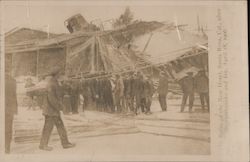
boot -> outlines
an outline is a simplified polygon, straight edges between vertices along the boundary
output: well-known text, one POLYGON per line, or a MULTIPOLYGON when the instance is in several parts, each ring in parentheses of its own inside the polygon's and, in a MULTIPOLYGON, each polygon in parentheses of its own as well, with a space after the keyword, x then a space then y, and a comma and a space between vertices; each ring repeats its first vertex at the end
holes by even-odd
POLYGON ((52 151, 54 149, 52 147, 46 146, 39 146, 39 149, 47 151, 52 151))
POLYGON ((64 149, 71 148, 75 147, 75 144, 69 143, 65 144, 63 146, 64 149))

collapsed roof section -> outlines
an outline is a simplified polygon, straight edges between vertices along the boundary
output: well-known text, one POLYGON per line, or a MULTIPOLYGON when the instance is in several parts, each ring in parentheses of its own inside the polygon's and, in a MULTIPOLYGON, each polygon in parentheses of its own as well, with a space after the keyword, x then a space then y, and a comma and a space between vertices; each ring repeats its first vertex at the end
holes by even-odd
POLYGON ((134 52, 128 49, 124 48, 118 48, 114 45, 115 43, 111 44, 106 42, 102 37, 98 36, 94 36, 90 38, 83 44, 74 48, 72 48, 68 55, 66 64, 67 70, 66 74, 75 76, 83 74, 91 74, 112 73, 116 72, 118 73, 135 70, 137 60, 140 59, 134 52))
POLYGON ((207 55, 208 54, 207 47, 207 38, 192 34, 184 30, 177 29, 172 24, 164 25, 160 23, 150 22, 137 22, 137 24, 133 24, 125 29, 114 30, 107 34, 97 35, 93 36, 84 44, 78 47, 78 49, 71 52, 74 54, 69 54, 70 59, 67 59, 67 66, 70 70, 68 74, 80 75, 82 73, 85 75, 89 73, 92 74, 119 73, 125 73, 133 71, 141 70, 153 67, 157 69, 162 68, 162 66, 168 67, 172 67, 170 71, 173 78, 178 78, 184 74, 178 74, 184 69, 188 69, 192 71, 201 69, 199 68, 207 69, 208 64, 207 55))
POLYGON ((28 42, 32 40, 33 41, 37 40, 41 40, 45 39, 52 38, 59 36, 61 34, 56 34, 48 32, 33 29, 25 28, 21 28, 17 27, 5 33, 5 44, 9 45, 13 45, 17 44, 21 42, 23 43, 28 41, 28 42))
MULTIPOLYGON (((122 73, 144 69, 149 67, 160 68, 163 66, 170 67, 170 65, 176 74, 184 68, 195 66, 202 69, 208 65, 207 60, 202 61, 206 63, 198 63, 203 60, 197 59, 196 55, 201 55, 207 57, 207 39, 190 33, 181 29, 181 26, 176 26, 172 23, 164 24, 156 21, 148 22, 139 21, 131 24, 126 27, 118 29, 106 31, 87 31, 76 30, 70 34, 65 34, 50 38, 44 39, 34 39, 13 44, 6 44, 6 54, 11 54, 15 53, 15 55, 27 53, 33 54, 38 56, 32 60, 36 66, 36 75, 43 73, 39 68, 48 69, 45 66, 51 67, 57 64, 64 66, 67 75, 72 76, 87 75, 107 73, 122 73), (52 53, 59 48, 62 55, 66 55, 56 62, 50 62, 54 65, 46 65, 47 60, 43 59, 43 66, 37 65, 42 62, 38 60, 44 55, 49 55, 43 58, 51 59, 52 53), (195 59, 188 59, 195 56, 195 59)), ((18 62, 23 62, 19 60, 18 62)))
POLYGON ((175 29, 177 30, 170 30, 172 31, 166 30, 156 30, 138 37, 133 43, 133 50, 136 51, 140 51, 142 56, 149 62, 150 62, 155 65, 164 64, 166 64, 166 62, 169 62, 197 55, 202 53, 203 52, 207 53, 207 39, 198 35, 195 35, 188 32, 189 31, 175 29))

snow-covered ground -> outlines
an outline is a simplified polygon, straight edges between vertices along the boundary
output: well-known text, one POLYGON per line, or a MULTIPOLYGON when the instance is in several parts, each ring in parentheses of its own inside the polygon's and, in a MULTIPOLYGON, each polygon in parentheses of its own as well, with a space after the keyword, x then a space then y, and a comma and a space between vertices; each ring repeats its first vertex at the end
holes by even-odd
POLYGON ((184 154, 184 155, 195 154, 201 155, 210 153, 210 140, 209 113, 200 111, 199 99, 197 97, 195 104, 193 113, 188 113, 188 106, 185 113, 179 113, 181 99, 174 99, 168 100, 168 111, 162 112, 157 100, 153 101, 152 108, 151 107, 153 113, 149 115, 141 114, 137 116, 130 114, 112 114, 94 111, 87 111, 72 115, 62 115, 68 134, 70 141, 76 143, 76 147, 71 149, 63 149, 60 144, 59 137, 55 128, 49 143, 54 149, 50 152, 39 150, 38 147, 42 128, 44 121, 41 110, 27 110, 27 107, 19 107, 19 114, 15 117, 14 126, 14 139, 12 143, 12 153, 43 154, 83 154, 88 155, 92 154, 101 155, 122 155, 126 156, 133 155, 144 155, 142 154, 159 155, 184 154))

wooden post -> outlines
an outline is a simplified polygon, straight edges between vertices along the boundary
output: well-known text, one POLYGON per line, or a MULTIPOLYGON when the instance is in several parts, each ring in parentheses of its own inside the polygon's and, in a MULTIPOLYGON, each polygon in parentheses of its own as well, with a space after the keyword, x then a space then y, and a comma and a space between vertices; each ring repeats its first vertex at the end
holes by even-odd
MULTIPOLYGON (((14 70, 13 65, 14 67, 13 62, 13 57, 14 53, 11 53, 10 56, 10 75, 14 77, 14 71, 13 68, 14 70)), ((6 62, 5 61, 5 63, 6 63, 6 62)), ((8 66, 8 65, 7 64, 7 66, 8 66)), ((5 66, 5 68, 6 68, 6 67, 5 66)))
POLYGON ((67 42, 64 48, 65 56, 64 60, 65 58, 64 63, 64 75, 66 75, 67 65, 68 49, 69 51, 68 46, 68 45, 67 42))
MULTIPOLYGON (((93 52, 91 55, 91 68, 90 73, 94 73, 95 71, 95 51, 96 53, 95 48, 95 39, 92 43, 91 48, 91 52, 93 52)), ((91 38, 94 39, 96 38, 91 38)))
POLYGON ((39 49, 37 50, 36 61, 36 77, 38 77, 39 67, 39 49))

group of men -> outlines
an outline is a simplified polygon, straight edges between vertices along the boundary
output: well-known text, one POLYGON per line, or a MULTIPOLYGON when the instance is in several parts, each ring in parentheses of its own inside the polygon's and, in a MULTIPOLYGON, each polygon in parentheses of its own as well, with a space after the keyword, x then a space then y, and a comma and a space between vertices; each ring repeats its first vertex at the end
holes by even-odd
POLYGON ((139 111, 139 110, 143 113, 147 113, 145 114, 151 113, 150 109, 154 92, 154 85, 152 80, 152 76, 148 75, 148 76, 143 75, 143 73, 139 72, 136 73, 128 75, 123 78, 119 75, 116 75, 116 78, 114 82, 114 91, 113 89, 114 94, 115 106, 117 111, 120 112, 124 111, 125 112, 129 112, 127 111, 133 112, 137 115, 139 111))
MULTIPOLYGON (((84 107, 88 107, 86 106, 93 102, 97 110, 109 112, 132 112, 137 115, 139 111, 143 113, 150 114, 152 109, 150 109, 154 93, 157 92, 159 101, 162 111, 167 111, 167 96, 169 89, 169 81, 167 73, 163 71, 160 71, 159 78, 157 86, 155 86, 152 79, 152 75, 145 75, 141 72, 137 72, 124 75, 117 74, 114 81, 109 76, 99 79, 83 80, 80 82, 79 93, 83 96, 84 100, 84 107)), ((189 112, 193 112, 192 111, 194 100, 194 94, 198 93, 201 102, 201 106, 203 111, 205 110, 205 101, 209 112, 209 81, 204 69, 200 69, 197 75, 193 76, 193 72, 187 72, 187 76, 184 77, 177 81, 181 88, 183 93, 180 112, 183 112, 188 98, 189 100, 189 112)))
MULTIPOLYGON (((151 75, 145 75, 141 72, 137 72, 124 75, 117 74, 113 81, 110 76, 105 76, 100 78, 75 80, 74 79, 61 81, 59 85, 60 91, 60 99, 63 104, 63 113, 66 114, 72 113, 77 115, 78 111, 79 105, 83 105, 82 106, 83 111, 87 108, 95 109, 100 111, 109 112, 119 112, 117 113, 126 112, 133 112, 138 115, 139 110, 143 113, 149 114, 152 101, 153 94, 157 91, 159 101, 162 111, 167 111, 167 102, 168 86, 169 82, 168 75, 164 71, 160 71, 159 76, 158 85, 159 86, 155 87, 151 75), (80 103, 82 98, 82 104, 80 103)), ((204 70, 200 70, 196 76, 193 76, 193 72, 187 72, 187 76, 182 78, 177 81, 180 85, 183 92, 181 107, 181 112, 183 112, 188 98, 189 100, 189 112, 193 111, 192 110, 194 99, 194 93, 197 92, 200 97, 202 108, 202 110, 205 110, 205 100, 209 111, 208 79, 204 70)))
MULTIPOLYGON (((106 112, 110 108, 111 112, 126 112, 128 111, 133 112, 137 115, 139 111, 146 114, 150 113, 150 109, 152 101, 153 95, 157 90, 160 105, 163 111, 167 110, 167 102, 168 85, 169 83, 167 74, 162 71, 160 72, 158 85, 155 89, 151 75, 145 75, 141 72, 138 72, 124 76, 118 75, 115 76, 115 80, 113 82, 108 76, 101 79, 89 80, 81 80, 79 83, 72 80, 69 82, 63 82, 59 84, 60 69, 55 69, 47 75, 49 77, 45 95, 43 102, 42 108, 45 121, 40 142, 39 148, 43 150, 51 151, 53 148, 48 146, 49 138, 55 124, 60 137, 63 148, 70 148, 75 146, 75 144, 70 143, 68 139, 67 133, 60 115, 60 111, 63 111, 68 114, 67 105, 71 107, 71 111, 78 113, 79 94, 83 95, 84 107, 94 101, 99 110, 102 106, 106 112)), ((183 113, 187 99, 189 98, 189 112, 192 112, 195 91, 199 94, 203 111, 205 108, 205 100, 209 111, 209 103, 208 80, 204 70, 200 70, 195 77, 192 72, 188 72, 186 77, 178 80, 183 92, 181 107, 181 111, 183 113)), ((13 117, 17 112, 16 81, 6 72, 5 80, 6 79, 5 93, 6 97, 5 104, 5 149, 6 153, 10 153, 10 146, 12 135, 12 129, 13 117)))
POLYGON ((178 82, 180 85, 183 92, 181 107, 180 113, 184 111, 187 100, 188 98, 189 100, 189 112, 193 112, 192 111, 194 100, 194 95, 196 91, 200 97, 201 105, 203 112, 205 109, 205 100, 206 102, 208 111, 210 111, 209 100, 209 81, 204 69, 201 69, 198 73, 197 75, 193 76, 193 72, 187 72, 187 76, 179 80, 178 82))
POLYGON ((72 103, 72 97, 74 94, 74 98, 78 98, 78 99, 82 97, 83 101, 83 109, 90 107, 100 111, 110 112, 114 113, 115 112, 119 113, 124 112, 134 112, 136 115, 140 109, 143 113, 150 113, 150 108, 154 91, 154 87, 152 77, 148 75, 148 76, 143 75, 141 72, 139 72, 128 74, 124 76, 117 74, 114 80, 109 76, 107 76, 100 78, 86 79, 82 79, 78 82, 77 80, 69 82, 65 81, 61 86, 64 92, 63 97, 65 112, 67 112, 70 108, 69 104, 65 103, 68 97, 72 103), (77 88, 72 91, 72 84, 75 84, 77 88), (70 88, 73 93, 70 93, 70 88))
POLYGON ((79 86, 80 94, 82 95, 83 101, 83 108, 85 109, 90 108, 94 108, 97 110, 107 112, 112 112, 114 108, 114 104, 112 94, 112 83, 109 77, 102 77, 104 78, 86 79, 81 79, 79 86))

